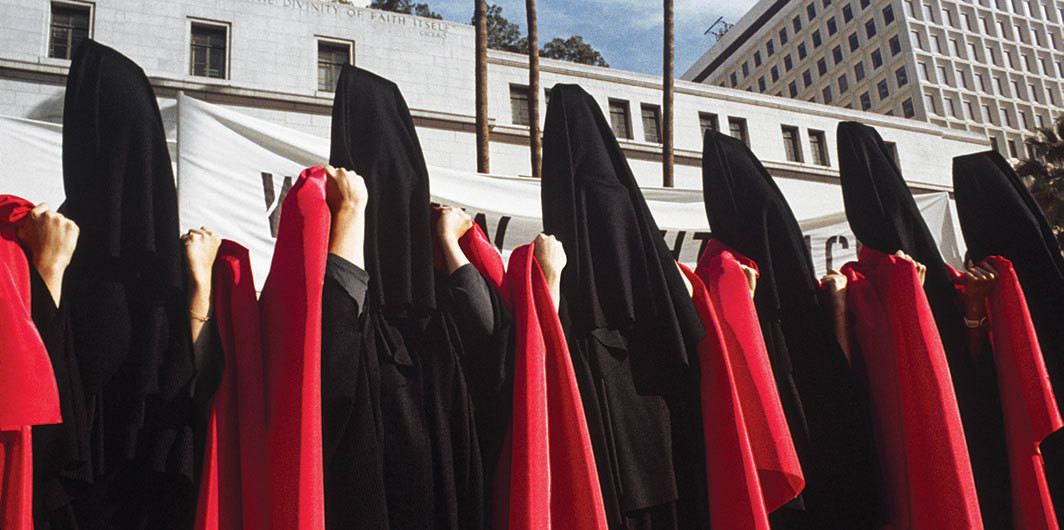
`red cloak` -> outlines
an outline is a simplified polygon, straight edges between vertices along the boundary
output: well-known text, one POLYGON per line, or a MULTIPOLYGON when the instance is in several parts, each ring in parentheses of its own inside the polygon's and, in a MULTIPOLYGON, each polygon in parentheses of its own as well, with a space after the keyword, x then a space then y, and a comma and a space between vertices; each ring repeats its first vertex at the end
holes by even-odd
POLYGON ((1047 530, 1059 527, 1047 484, 1043 460, 1039 448, 1041 441, 1064 426, 1054 395, 1025 299, 1011 262, 1004 258, 993 255, 986 260, 997 271, 998 280, 988 299, 988 316, 991 328, 990 333, 998 379, 1006 432, 1015 528, 1023 530, 1047 530))
POLYGON ((583 407, 565 338, 548 286, 534 254, 534 244, 520 246, 511 253, 508 270, 504 274, 501 257, 475 224, 460 241, 463 250, 469 260, 498 292, 514 318, 515 332, 514 404, 511 433, 499 467, 495 514, 508 514, 508 529, 606 529, 607 525, 602 496, 583 407))
POLYGON ((891 529, 981 529, 982 522, 969 455, 947 360, 928 301, 911 262, 864 246, 858 261, 846 264, 841 271, 848 278, 847 310, 855 342, 854 362, 864 369, 872 401, 877 438, 890 505, 891 529))
POLYGON ((267 527, 267 483, 263 468, 266 462, 264 441, 263 364, 258 303, 247 249, 233 241, 223 240, 214 264, 212 285, 215 323, 224 360, 224 370, 220 384, 213 398, 208 422, 196 523, 196 530, 256 529, 267 527))
POLYGON ((31 426, 60 423, 61 419, 58 390, 50 358, 31 316, 30 266, 17 239, 17 231, 34 204, 14 196, 2 195, 0 199, 0 344, 4 344, 0 351, 0 529, 28 530, 33 528, 33 482, 31 426))
POLYGON ((260 296, 261 325, 263 341, 264 367, 266 449, 269 507, 272 528, 309 530, 324 529, 324 504, 321 399, 321 354, 322 292, 330 226, 330 214, 325 201, 325 171, 317 166, 303 171, 285 198, 270 271, 260 296))
POLYGON ((731 249, 717 239, 712 239, 700 260, 695 272, 705 284, 721 328, 744 417, 767 510, 772 512, 797 496, 804 488, 804 478, 778 392, 756 310, 741 264, 757 271, 757 264, 731 249))

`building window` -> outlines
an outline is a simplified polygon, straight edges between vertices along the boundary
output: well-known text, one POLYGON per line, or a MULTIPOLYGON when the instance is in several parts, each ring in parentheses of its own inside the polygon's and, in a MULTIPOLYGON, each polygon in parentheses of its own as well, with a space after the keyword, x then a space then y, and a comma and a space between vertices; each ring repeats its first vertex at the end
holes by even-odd
POLYGON ((798 91, 796 83, 793 81, 788 85, 790 97, 793 98, 797 97, 798 91))
POLYGON ((967 120, 975 121, 974 109, 970 101, 964 101, 964 106, 967 120))
POLYGON ((977 72, 973 74, 976 85, 982 92, 986 93, 988 90, 986 85, 984 76, 980 73, 977 72))
POLYGON ((884 25, 888 25, 892 23, 895 19, 892 6, 887 5, 882 11, 884 25))
POLYGON ((938 35, 931 35, 931 39, 932 49, 935 53, 941 54, 943 53, 942 48, 940 43, 940 39, 938 35))
POLYGON ((781 44, 781 46, 786 44, 788 41, 788 36, 787 29, 784 27, 779 30, 779 37, 781 44))
POLYGON ((848 90, 848 77, 844 74, 838 78, 839 93, 842 94, 846 93, 848 90))
POLYGON ((772 40, 770 39, 766 44, 766 51, 768 56, 772 56, 774 53, 774 45, 772 40))
POLYGON ((865 25, 866 33, 867 38, 869 39, 873 38, 876 34, 876 28, 874 19, 870 19, 872 20, 867 21, 865 25))
POLYGON ((934 98, 929 94, 925 94, 925 103, 927 110, 934 114, 938 115, 939 114, 934 98))
POLYGON ((853 14, 852 10, 851 5, 848 4, 843 7, 842 12, 844 18, 844 22, 849 22, 853 18, 853 14))
POLYGON ((908 83, 906 68, 903 66, 896 70, 896 78, 897 86, 900 87, 904 86, 908 83))
POLYGON ((740 140, 749 147, 749 142, 747 132, 746 120, 742 118, 729 117, 729 131, 731 136, 740 140))
POLYGON ((836 65, 842 62, 843 56, 840 46, 835 46, 832 51, 833 60, 836 65))
POLYGON ((830 166, 828 155, 827 146, 825 139, 825 133, 821 131, 808 130, 813 165, 830 166))
POLYGON ((915 115, 915 110, 913 102, 911 98, 907 98, 902 104, 903 114, 905 118, 913 118, 915 115))
POLYGON ((860 7, 863 9, 867 8, 870 4, 870 0, 859 0, 860 7))
POLYGON ((831 17, 827 21, 826 25, 829 36, 834 35, 837 31, 837 26, 835 18, 831 17))
POLYGON ((920 62, 916 64, 918 64, 918 74, 921 80, 929 80, 929 76, 927 67, 926 63, 920 62))
POLYGON ((871 56, 873 67, 875 69, 882 66, 882 58, 880 50, 877 49, 872 51, 871 56))
POLYGON ((892 56, 894 56, 901 52, 901 48, 899 36, 895 35, 889 39, 889 48, 891 52, 892 56))
POLYGON ((797 52, 799 60, 803 60, 807 55, 807 50, 804 42, 797 44, 797 52))
POLYGON ((737 82, 737 73, 733 71, 730 75, 730 79, 731 87, 733 88, 737 87, 738 83, 737 82))
MULTIPOLYGON (((352 46, 348 43, 331 42, 318 40, 318 91, 334 92, 342 66, 351 64, 352 46)), ((513 88, 511 84, 511 101, 513 98, 513 88)), ((527 95, 526 97, 526 110, 527 108, 527 95)))
POLYGON ((1018 154, 1014 139, 1007 140, 1008 150, 1011 158, 1018 158, 1018 154))
POLYGON ((719 130, 718 123, 718 118, 716 114, 703 112, 699 112, 699 123, 703 137, 707 131, 715 131, 719 130))
POLYGON ((877 83, 877 89, 880 100, 886 100, 889 96, 889 88, 886 78, 877 83))
POLYGON ((871 107, 871 102, 869 92, 865 92, 860 95, 861 110, 868 111, 871 107))
POLYGON ((848 37, 848 40, 851 52, 856 51, 859 47, 859 41, 858 36, 855 32, 848 37))
POLYGON ((784 62, 785 70, 789 72, 792 69, 793 65, 791 57, 788 53, 784 58, 784 62))
POLYGON ((762 62, 760 51, 756 51, 755 50, 754 55, 755 68, 761 66, 762 62))
POLYGON ((864 79, 865 75, 863 66, 863 62, 859 61, 854 67, 855 76, 855 80, 859 82, 864 79))
POLYGON ((996 137, 992 136, 990 138, 989 136, 990 145, 992 150, 1000 152, 998 142, 996 137))
POLYGON ((970 89, 964 70, 955 70, 955 78, 959 81, 961 86, 966 89, 970 89))
POLYGON ((812 83, 812 78, 810 70, 807 69, 803 72, 802 77, 803 78, 804 88, 808 88, 812 83))
POLYGON ((821 35, 819 30, 815 30, 811 35, 811 37, 814 47, 815 48, 819 47, 822 43, 821 35))
POLYGON ((946 110, 948 111, 949 115, 958 118, 960 117, 957 111, 956 107, 952 98, 946 97, 945 102, 946 110))
POLYGON ((948 79, 945 68, 944 66, 936 66, 936 70, 937 74, 938 84, 944 85, 948 85, 948 79))
POLYGON ((190 55, 190 74, 196 76, 223 79, 227 79, 227 54, 228 26, 224 25, 193 22, 191 26, 190 55))
MULTIPOLYGON (((511 122, 515 125, 526 126, 530 125, 529 98, 529 90, 527 86, 510 84, 510 91, 511 115, 511 122)), ((612 102, 611 104, 611 112, 612 110, 612 102)))
POLYGON ((763 93, 765 91, 766 87, 766 81, 764 77, 765 76, 761 76, 758 81, 758 83, 759 91, 763 93))
POLYGON ((797 162, 801 164, 802 160, 799 133, 797 127, 786 126, 782 126, 782 136, 787 160, 791 162, 797 162))
POLYGON ((954 57, 960 57, 959 47, 957 39, 949 39, 949 46, 950 54, 954 57))
POLYGON ((51 19, 49 49, 49 57, 70 60, 78 44, 91 36, 91 6, 59 3, 51 3, 51 19))
POLYGON ((833 100, 831 86, 829 85, 824 87, 822 91, 823 101, 824 104, 831 104, 833 100))
POLYGON ((807 15, 809 20, 812 21, 816 16, 816 10, 815 5, 814 3, 810 3, 807 7, 807 15))
POLYGON ((660 118, 660 107, 656 105, 641 104, 641 112, 645 141, 653 143, 661 143, 660 118))
POLYGON ((743 61, 741 68, 742 69, 743 77, 745 78, 749 75, 749 71, 748 62, 743 61))
POLYGON ((820 58, 817 62, 817 67, 819 75, 822 76, 827 73, 827 66, 825 58, 820 58))
POLYGON ((623 139, 631 139, 631 125, 628 101, 611 99, 609 101, 609 109, 611 125, 615 137, 623 139))
POLYGON ((982 105, 983 112, 983 116, 984 114, 986 120, 992 124, 994 124, 993 118, 993 114, 989 105, 982 105))
POLYGON ((795 16, 793 20, 792 21, 792 25, 796 34, 800 32, 802 28, 801 20, 800 16, 795 16))
POLYGON ((911 33, 912 39, 915 44, 916 48, 923 50, 924 48, 922 43, 921 36, 919 32, 914 29, 911 33))

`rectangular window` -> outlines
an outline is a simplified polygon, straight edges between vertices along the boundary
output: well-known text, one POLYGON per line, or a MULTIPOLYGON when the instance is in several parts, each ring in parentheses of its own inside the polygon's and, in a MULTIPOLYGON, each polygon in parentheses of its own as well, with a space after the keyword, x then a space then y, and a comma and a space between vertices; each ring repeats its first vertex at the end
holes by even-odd
POLYGON ((980 22, 981 32, 988 35, 990 34, 988 19, 985 17, 979 17, 980 22))
POLYGON ((731 136, 740 140, 749 147, 749 142, 747 132, 746 120, 742 118, 729 117, 729 131, 731 136))
POLYGON ((227 60, 228 26, 223 25, 194 22, 191 24, 190 59, 190 74, 196 76, 223 79, 227 78, 227 71, 226 64, 227 60))
POLYGON ((945 85, 949 85, 948 80, 946 72, 945 67, 941 66, 936 66, 936 70, 938 78, 938 84, 945 85))
POLYGON ((1013 139, 1008 139, 1007 142, 1009 153, 1012 158, 1018 158, 1018 154, 1015 142, 1013 139))
POLYGON ((991 149, 995 151, 999 151, 999 147, 997 138, 993 136, 989 137, 989 138, 991 149))
POLYGON ((929 76, 927 67, 926 63, 920 62, 918 64, 918 74, 921 80, 929 80, 929 76))
POLYGON ((771 79, 773 83, 777 82, 779 78, 778 70, 777 66, 772 66, 770 70, 771 79))
POLYGON ((872 20, 867 21, 865 25, 866 33, 867 38, 869 39, 873 38, 876 34, 876 28, 874 19, 870 19, 872 20))
POLYGON ((802 25, 800 16, 795 16, 793 20, 792 21, 792 25, 794 29, 795 34, 799 33, 802 29, 802 25))
POLYGON ((978 52, 978 48, 976 44, 972 43, 968 43, 968 51, 970 60, 977 61, 979 60, 978 52))
POLYGON ((877 89, 880 101, 885 100, 889 97, 889 88, 886 78, 877 83, 877 89))
POLYGON ((913 118, 915 115, 915 109, 911 98, 907 98, 902 104, 903 114, 905 118, 913 118))
POLYGON ((955 78, 964 89, 970 89, 964 70, 955 70, 955 78))
POLYGON ((611 127, 615 136, 620 139, 631 139, 631 124, 628 101, 611 99, 609 101, 609 108, 611 127))
POLYGON ((851 52, 856 51, 859 47, 859 40, 857 34, 853 32, 848 38, 848 40, 851 52))
POLYGON ((859 82, 864 79, 865 75, 863 66, 863 62, 859 62, 854 66, 855 80, 859 82))
POLYGON ((941 45, 939 36, 935 35, 931 36, 932 51, 941 54, 943 53, 941 45))
POLYGON ((975 121, 974 109, 970 101, 965 101, 964 104, 966 114, 966 118, 969 120, 975 121))
POLYGON ((827 146, 825 139, 825 133, 822 131, 808 130, 813 165, 830 166, 828 155, 827 146))
POLYGON ((798 91, 797 84, 793 81, 788 84, 790 98, 794 98, 797 97, 798 91))
POLYGON ((824 87, 822 91, 823 101, 824 104, 831 104, 833 100, 831 86, 829 85, 824 87))
POLYGON ((956 118, 960 117, 957 111, 956 107, 952 98, 947 97, 945 100, 945 104, 947 112, 952 116, 956 118))
POLYGON ((785 70, 789 72, 792 69, 793 65, 792 60, 790 55, 789 54, 784 57, 784 62, 785 70))
POLYGON ((996 54, 993 47, 987 46, 986 49, 986 55, 990 62, 996 66, 999 65, 996 54))
POLYGON ((976 72, 972 75, 974 75, 975 82, 978 89, 985 93, 988 92, 987 85, 986 87, 985 79, 981 73, 976 72))
POLYGON ((815 30, 811 35, 811 37, 814 47, 815 48, 819 47, 822 43, 821 36, 819 30, 815 30))
POLYGON ((1005 108, 1000 109, 1001 120, 1002 124, 1009 127, 1013 127, 1012 126, 1011 116, 1005 108))
POLYGON ((641 104, 641 112, 645 141, 652 143, 661 143, 660 118, 660 107, 656 105, 641 104))
POLYGON ((729 76, 730 80, 731 87, 733 88, 737 87, 738 83, 737 82, 737 73, 733 71, 729 76))
POLYGON ((755 51, 754 54, 754 58, 755 68, 761 66, 762 62, 760 51, 755 51))
POLYGON ((839 93, 842 94, 846 93, 848 90, 848 77, 844 74, 838 78, 839 93))
POLYGON ((799 60, 803 60, 807 55, 807 50, 804 42, 798 44, 796 48, 799 60))
POLYGON ((871 108, 871 102, 869 92, 864 92, 866 93, 862 93, 860 97, 861 109, 866 111, 871 108))
POLYGON ((906 68, 903 66, 896 70, 896 78, 897 86, 900 87, 904 86, 908 83, 906 68))
MULTIPOLYGON (((342 66, 351 64, 351 44, 318 40, 318 91, 334 92, 342 66)), ((511 84, 511 100, 514 88, 511 84)), ((527 95, 526 97, 526 110, 527 108, 527 95)))
POLYGON ((1026 55, 1023 56, 1023 57, 1026 69, 1029 72, 1034 72, 1033 63, 1030 57, 1026 55))
POLYGON ((901 50, 900 40, 897 35, 895 35, 889 39, 889 47, 892 56, 895 56, 902 51, 901 50))
POLYGON ((703 137, 707 131, 719 131, 718 118, 716 114, 703 112, 699 112, 699 123, 703 137))
POLYGON ((853 18, 853 14, 852 10, 851 5, 848 4, 843 7, 842 12, 844 18, 844 22, 849 22, 853 18))
POLYGON ((49 57, 70 60, 78 44, 91 36, 91 25, 92 15, 90 6, 69 4, 51 3, 51 22, 49 36, 49 57))
POLYGON ((982 107, 983 111, 983 115, 987 121, 993 124, 993 114, 989 105, 983 105, 982 107))
POLYGON ((958 42, 956 39, 949 39, 949 46, 950 54, 955 57, 960 57, 958 42))
POLYGON ((836 65, 842 62, 843 58, 843 54, 840 46, 835 46, 832 51, 833 60, 836 65))
POLYGON ((831 17, 827 21, 826 25, 829 36, 834 35, 837 31, 837 26, 835 18, 831 17))
POLYGON ((807 69, 803 72, 802 77, 803 78, 804 88, 808 88, 812 83, 812 78, 810 70, 807 69))
POLYGON ((799 132, 796 127, 788 126, 782 126, 782 135, 787 161, 801 163, 802 159, 799 132))
POLYGON ((881 53, 879 49, 874 49, 871 54, 871 60, 873 65, 873 69, 879 68, 883 64, 881 53))
POLYGON ((749 71, 748 62, 743 61, 741 68, 744 79, 745 78, 749 75, 749 71))
POLYGON ((812 21, 816 16, 816 11, 815 4, 811 3, 807 6, 807 15, 809 20, 812 21))
POLYGON ((882 10, 883 20, 885 25, 891 24, 895 19, 893 11, 892 6, 888 5, 882 10))
MULTIPOLYGON (((510 84, 511 122, 515 125, 526 126, 530 125, 529 92, 528 86, 510 84)), ((611 104, 611 112, 612 110, 612 102, 611 104)))
POLYGON ((764 92, 766 88, 766 81, 764 77, 765 76, 760 76, 758 82, 759 92, 764 92))
POLYGON ((928 111, 934 114, 939 114, 936 105, 934 98, 930 95, 925 95, 925 104, 928 111))
POLYGON ((770 39, 766 44, 766 51, 768 56, 772 56, 774 53, 774 45, 772 40, 770 39))
POLYGON ((779 38, 781 45, 785 45, 788 41, 788 33, 786 28, 785 27, 780 29, 779 34, 779 38))
POLYGON ((828 69, 825 58, 820 58, 817 62, 818 75, 822 76, 826 74, 828 69))
POLYGON ((920 49, 924 49, 919 32, 914 29, 911 33, 912 40, 915 44, 916 48, 920 49))
POLYGON ((860 7, 863 9, 867 8, 870 4, 870 0, 859 0, 860 7))

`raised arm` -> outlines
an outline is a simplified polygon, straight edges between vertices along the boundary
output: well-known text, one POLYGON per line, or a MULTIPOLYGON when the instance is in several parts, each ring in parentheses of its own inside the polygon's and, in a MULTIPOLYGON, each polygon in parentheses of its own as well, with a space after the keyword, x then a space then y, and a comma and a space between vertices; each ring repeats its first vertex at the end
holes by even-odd
POLYGON ((365 211, 368 200, 368 192, 363 178, 354 172, 341 168, 326 167, 326 201, 332 215, 329 245, 329 253, 343 258, 361 269, 365 269, 364 243, 365 239, 365 211))
POLYGON ((206 323, 208 322, 211 308, 212 269, 221 241, 220 237, 204 227, 197 229, 192 229, 182 237, 189 274, 188 305, 192 343, 196 344, 206 323))
POLYGON ((848 281, 845 275, 836 270, 830 270, 820 281, 823 301, 830 307, 836 337, 847 359, 852 361, 851 352, 851 341, 849 323, 847 315, 847 287, 848 281))
POLYGON ((964 277, 965 281, 964 322, 967 329, 967 342, 970 353, 974 356, 979 355, 986 346, 988 324, 986 299, 997 282, 997 271, 985 261, 976 264, 968 260, 964 277))
POLYGON ((567 258, 562 243, 552 235, 541 233, 535 237, 534 256, 543 272, 549 288, 556 311, 560 303, 560 281, 563 270, 567 262, 567 258))
POLYGON ((63 278, 77 244, 79 229, 75 223, 61 214, 52 210, 47 203, 41 203, 32 209, 17 234, 18 239, 29 252, 31 261, 47 287, 57 307, 61 299, 63 278))

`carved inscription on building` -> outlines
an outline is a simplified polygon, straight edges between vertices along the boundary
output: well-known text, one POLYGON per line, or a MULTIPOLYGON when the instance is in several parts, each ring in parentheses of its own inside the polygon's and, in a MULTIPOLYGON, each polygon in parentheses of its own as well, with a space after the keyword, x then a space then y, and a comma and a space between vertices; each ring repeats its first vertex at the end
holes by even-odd
POLYGON ((442 20, 426 19, 404 14, 357 7, 343 2, 336 2, 305 0, 245 0, 249 3, 264 6, 272 6, 279 9, 295 11, 305 15, 328 17, 366 21, 370 23, 400 26, 415 29, 418 35, 424 38, 445 40, 454 24, 442 20))

